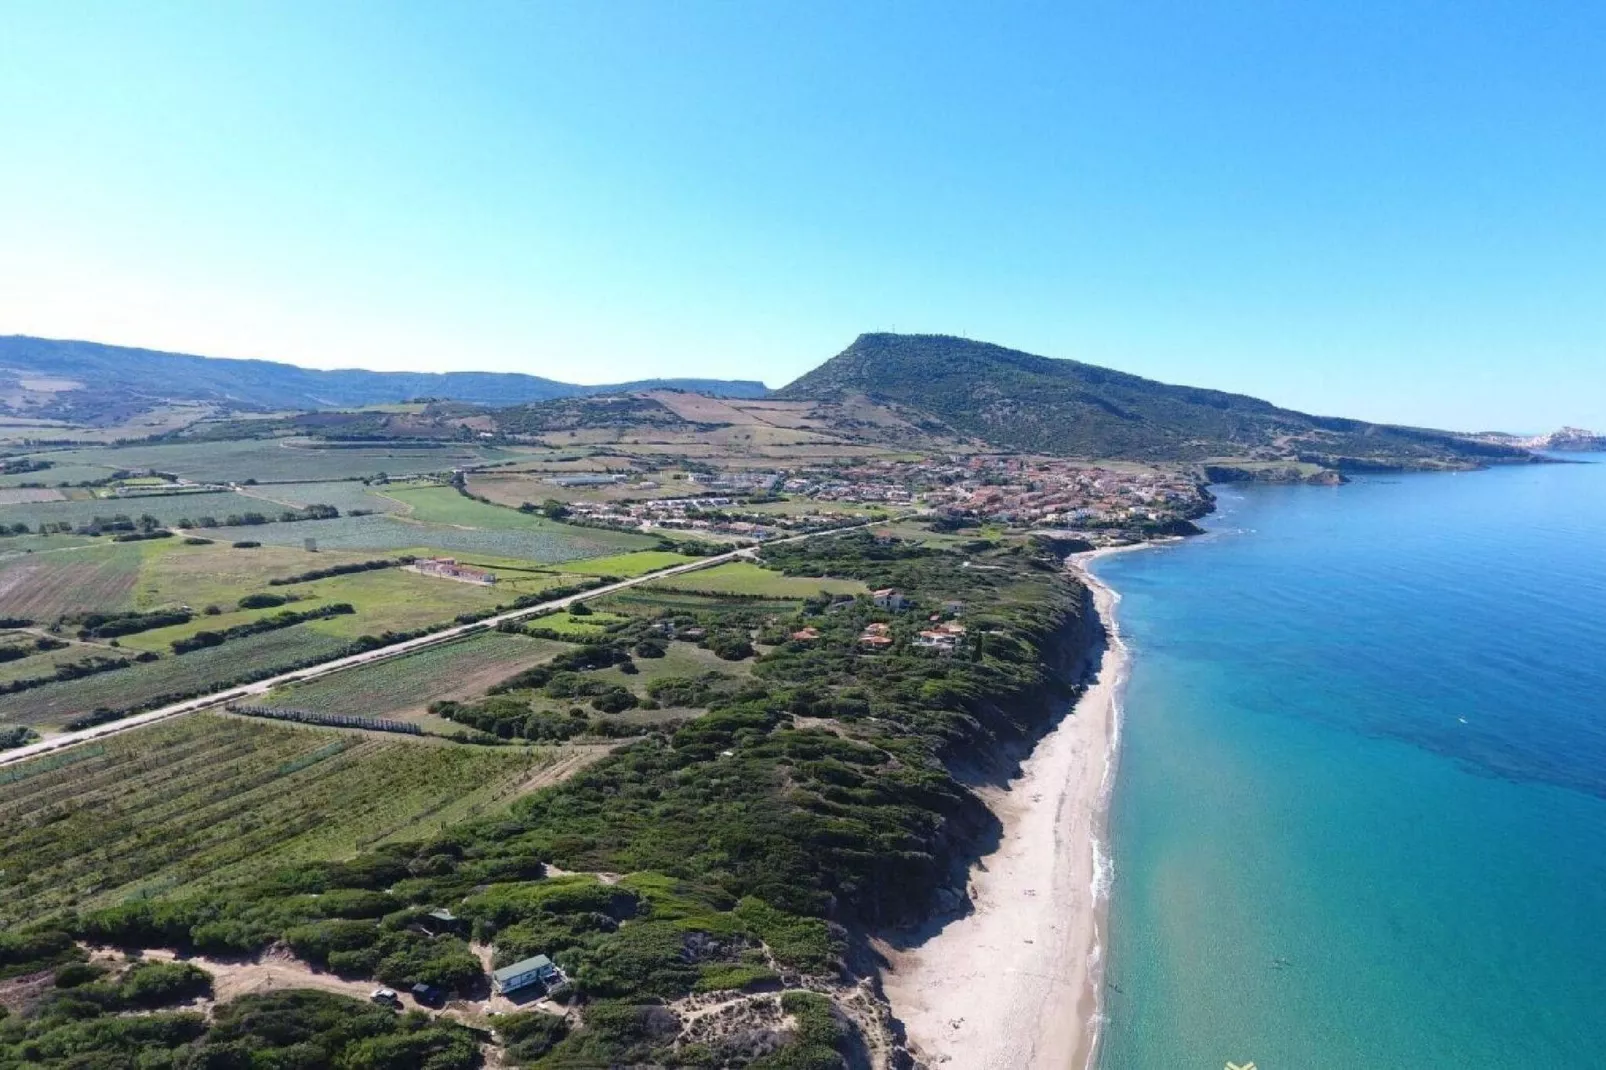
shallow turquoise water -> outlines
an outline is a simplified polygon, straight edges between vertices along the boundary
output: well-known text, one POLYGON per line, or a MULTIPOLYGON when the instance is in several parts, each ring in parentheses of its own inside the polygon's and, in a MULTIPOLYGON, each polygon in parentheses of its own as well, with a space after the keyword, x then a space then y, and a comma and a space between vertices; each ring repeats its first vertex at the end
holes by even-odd
POLYGON ((1209 537, 1105 560, 1097 571, 1123 594, 1122 623, 1135 655, 1110 833, 1115 863, 1103 1070, 1220 1070, 1229 1061, 1268 1070, 1374 1067, 1606 1067, 1606 463, 1360 480, 1348 486, 1225 489, 1209 537))

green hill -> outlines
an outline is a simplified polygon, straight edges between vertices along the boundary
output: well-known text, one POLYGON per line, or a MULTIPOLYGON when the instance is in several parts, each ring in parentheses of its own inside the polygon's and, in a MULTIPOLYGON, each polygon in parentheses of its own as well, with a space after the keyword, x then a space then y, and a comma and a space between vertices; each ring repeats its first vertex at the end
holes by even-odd
POLYGON ((1051 359, 950 335, 864 334, 840 354, 778 391, 778 399, 834 400, 856 395, 926 413, 955 432, 1005 448, 1063 455, 1157 461, 1203 461, 1212 459, 1297 460, 1342 469, 1455 466, 1528 459, 1528 452, 1504 444, 1474 441, 1451 433, 1316 416, 1285 409, 1248 396, 1168 384, 1071 360, 1051 359))

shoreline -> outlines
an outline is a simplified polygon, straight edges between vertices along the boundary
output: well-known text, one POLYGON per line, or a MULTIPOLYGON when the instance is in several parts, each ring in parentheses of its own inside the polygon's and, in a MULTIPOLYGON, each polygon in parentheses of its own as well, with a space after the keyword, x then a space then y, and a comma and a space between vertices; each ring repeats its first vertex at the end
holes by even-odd
POLYGON ((1075 705, 1034 747, 1007 788, 981 788, 978 794, 1004 825, 999 847, 973 864, 967 884, 973 911, 949 921, 918 946, 900 950, 883 944, 883 990, 917 1060, 934 1070, 1091 1070, 1097 1057, 1103 1011, 1102 984, 1112 870, 1107 845, 1107 820, 1119 750, 1122 694, 1131 662, 1115 614, 1121 596, 1088 570, 1101 557, 1150 544, 1073 554, 1068 563, 1088 589, 1104 630, 1095 677, 1075 705))

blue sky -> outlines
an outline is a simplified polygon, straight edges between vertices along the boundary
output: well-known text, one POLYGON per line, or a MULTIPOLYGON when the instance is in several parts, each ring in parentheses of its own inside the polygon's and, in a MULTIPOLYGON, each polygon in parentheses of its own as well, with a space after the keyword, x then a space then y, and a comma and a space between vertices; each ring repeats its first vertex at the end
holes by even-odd
POLYGON ((1597 2, 1177 3, 691 3, 12 3, 4 5, 0 59, 0 330, 336 367, 515 370, 586 382, 675 374, 789 380, 868 330, 945 331, 1330 413, 1470 428, 1606 423, 1606 6, 1597 2))

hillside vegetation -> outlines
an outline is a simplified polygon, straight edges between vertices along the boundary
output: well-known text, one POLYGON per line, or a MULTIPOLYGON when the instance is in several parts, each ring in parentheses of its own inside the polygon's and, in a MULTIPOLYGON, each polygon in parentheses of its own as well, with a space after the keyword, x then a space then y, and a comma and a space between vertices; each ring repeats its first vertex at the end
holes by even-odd
POLYGON ((1202 461, 1213 458, 1295 459, 1342 469, 1456 466, 1526 458, 1525 451, 1496 443, 1478 442, 1443 432, 1308 415, 1242 395, 1167 384, 1071 360, 1051 359, 956 336, 865 334, 836 357, 777 392, 778 399, 835 400, 855 395, 928 413, 955 431, 997 446, 1062 455, 1158 461, 1202 461))

